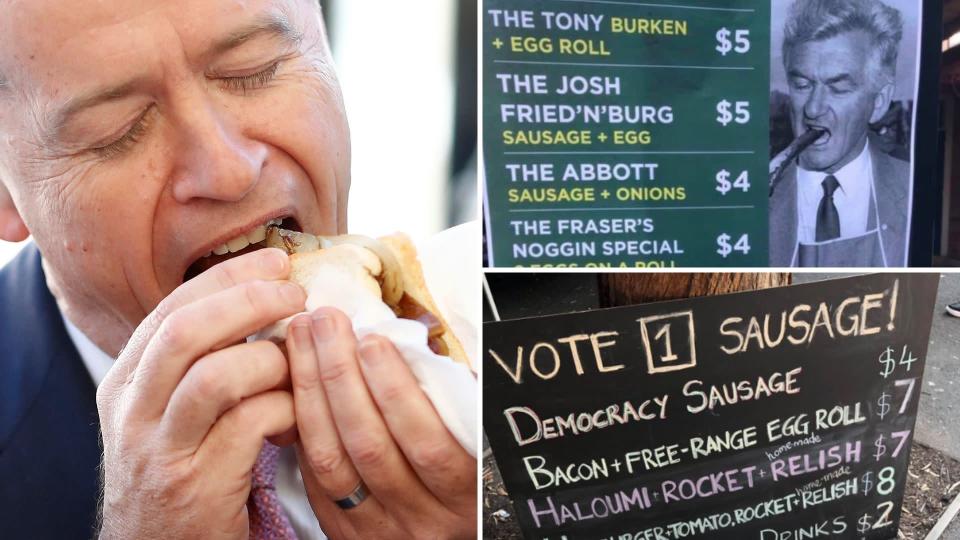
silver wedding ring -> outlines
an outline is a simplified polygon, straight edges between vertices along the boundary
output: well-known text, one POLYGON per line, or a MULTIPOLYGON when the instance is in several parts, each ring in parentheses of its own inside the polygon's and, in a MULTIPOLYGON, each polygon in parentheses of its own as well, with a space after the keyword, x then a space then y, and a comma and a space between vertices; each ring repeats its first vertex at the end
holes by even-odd
POLYGON ((365 485, 361 479, 358 485, 354 488, 350 494, 343 498, 334 500, 335 504, 340 508, 346 510, 356 507, 364 500, 368 497, 368 492, 365 485))

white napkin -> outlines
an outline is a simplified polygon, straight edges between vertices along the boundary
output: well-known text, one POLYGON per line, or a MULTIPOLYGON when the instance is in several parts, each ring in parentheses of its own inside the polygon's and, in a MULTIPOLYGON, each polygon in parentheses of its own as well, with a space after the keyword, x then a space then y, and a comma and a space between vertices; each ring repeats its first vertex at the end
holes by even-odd
MULTIPOLYGON (((427 286, 441 314, 460 341, 475 373, 479 359, 479 332, 481 268, 481 233, 479 221, 473 221, 446 230, 417 245, 418 253, 427 286)), ((478 383, 473 373, 467 373, 463 365, 450 362, 440 367, 428 367, 429 375, 421 376, 414 370, 425 392, 434 404, 447 427, 470 454, 477 458, 479 446, 478 383), (456 369, 450 369, 448 364, 454 364, 456 369)))
MULTIPOLYGON (((369 289, 361 285, 355 276, 331 264, 314 276, 315 283, 307 287, 306 309, 311 312, 321 307, 334 307, 344 312, 351 320, 354 331, 359 340, 370 333, 385 336, 394 343, 447 428, 465 450, 476 458, 478 450, 478 383, 473 373, 464 365, 432 352, 427 345, 427 327, 416 321, 399 318, 369 289)), ((461 341, 472 365, 476 366, 477 323, 479 292, 479 261, 472 261, 474 252, 479 258, 479 234, 476 224, 468 224, 442 232, 418 246, 418 251, 427 284, 441 314, 461 341)), ((286 325, 292 317, 279 324, 270 335, 286 335, 286 325)))

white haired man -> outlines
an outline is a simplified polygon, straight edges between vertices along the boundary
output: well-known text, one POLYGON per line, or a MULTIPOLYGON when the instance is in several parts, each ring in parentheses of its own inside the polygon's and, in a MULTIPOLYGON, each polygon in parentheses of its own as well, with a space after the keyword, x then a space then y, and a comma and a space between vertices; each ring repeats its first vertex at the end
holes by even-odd
POLYGON ((770 201, 770 266, 794 266, 836 267, 841 266, 906 266, 911 173, 909 163, 882 152, 877 144, 871 144, 868 125, 879 120, 889 109, 895 86, 895 71, 902 32, 901 12, 877 0, 797 0, 793 5, 784 31, 783 58, 789 88, 791 123, 796 138, 812 129, 823 133, 791 163, 782 168, 770 201))

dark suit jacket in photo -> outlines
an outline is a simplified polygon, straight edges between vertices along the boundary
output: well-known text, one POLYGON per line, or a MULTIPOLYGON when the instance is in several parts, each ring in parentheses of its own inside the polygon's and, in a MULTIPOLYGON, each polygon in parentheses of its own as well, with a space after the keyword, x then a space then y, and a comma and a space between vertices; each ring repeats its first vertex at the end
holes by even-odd
MULTIPOLYGON (((910 193, 911 185, 911 168, 909 163, 882 152, 876 144, 869 145, 872 164, 878 211, 877 220, 883 241, 888 266, 906 266, 910 193)), ((798 240, 798 229, 797 192, 798 170, 795 162, 789 165, 769 201, 769 250, 771 267, 790 267, 798 240)), ((870 216, 874 215, 872 202, 870 216)))

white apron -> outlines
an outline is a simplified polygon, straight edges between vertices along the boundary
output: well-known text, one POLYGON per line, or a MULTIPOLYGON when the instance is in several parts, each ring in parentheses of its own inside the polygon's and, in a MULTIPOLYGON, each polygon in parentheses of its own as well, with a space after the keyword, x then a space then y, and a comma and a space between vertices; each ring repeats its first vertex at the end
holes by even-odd
POLYGON ((877 202, 875 185, 871 177, 871 198, 872 204, 868 218, 868 230, 863 235, 836 239, 822 242, 804 243, 798 243, 791 261, 791 266, 798 267, 887 267, 888 265, 878 218, 879 213, 877 202))

